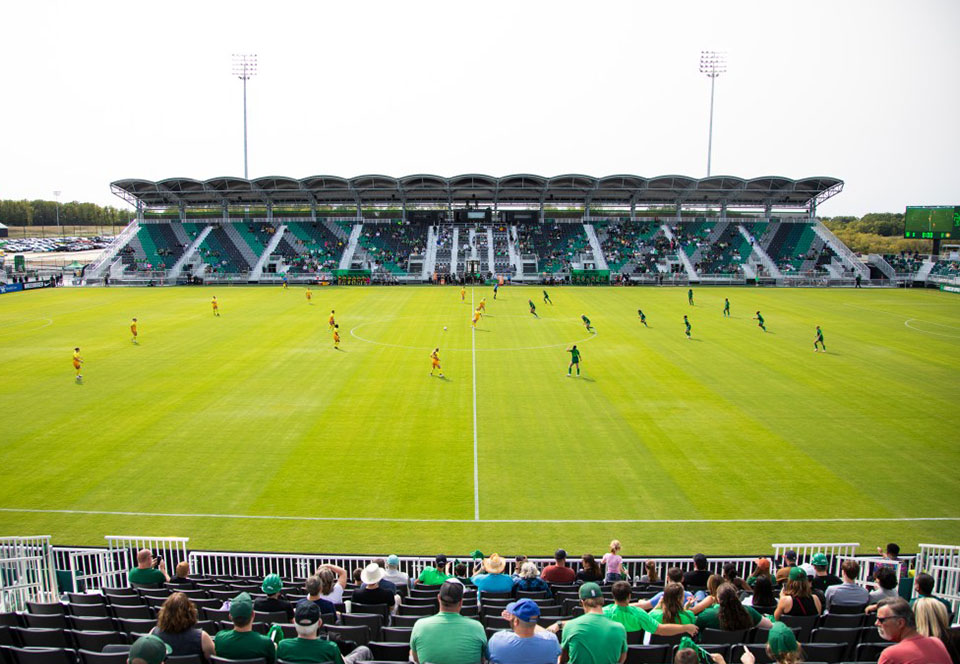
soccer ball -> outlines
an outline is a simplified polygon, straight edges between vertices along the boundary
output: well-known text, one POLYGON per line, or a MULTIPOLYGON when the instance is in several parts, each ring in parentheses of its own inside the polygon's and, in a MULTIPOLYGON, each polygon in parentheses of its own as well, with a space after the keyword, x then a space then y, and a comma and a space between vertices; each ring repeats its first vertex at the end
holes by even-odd
POLYGON ((444 326, 443 329, 445 331, 447 331, 448 328, 446 327, 448 326, 444 326))

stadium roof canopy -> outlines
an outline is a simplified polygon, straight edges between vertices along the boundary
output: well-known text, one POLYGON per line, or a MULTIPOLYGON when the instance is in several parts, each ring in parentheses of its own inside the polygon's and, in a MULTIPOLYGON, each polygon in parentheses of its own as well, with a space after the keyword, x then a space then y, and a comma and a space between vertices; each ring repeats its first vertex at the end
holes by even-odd
POLYGON ((829 177, 813 177, 797 179, 775 176, 746 179, 730 176, 716 176, 699 179, 680 175, 668 175, 649 178, 635 175, 614 175, 602 177, 574 174, 551 177, 529 174, 517 174, 500 177, 478 174, 467 174, 450 177, 420 174, 396 178, 384 175, 364 175, 351 178, 321 175, 298 179, 276 176, 248 180, 234 177, 219 177, 203 181, 187 178, 173 178, 157 181, 125 179, 110 183, 114 193, 140 209, 182 206, 188 208, 260 205, 289 207, 330 206, 390 206, 423 207, 475 205, 484 206, 642 207, 655 205, 806 208, 814 207, 842 190, 843 181, 829 177))

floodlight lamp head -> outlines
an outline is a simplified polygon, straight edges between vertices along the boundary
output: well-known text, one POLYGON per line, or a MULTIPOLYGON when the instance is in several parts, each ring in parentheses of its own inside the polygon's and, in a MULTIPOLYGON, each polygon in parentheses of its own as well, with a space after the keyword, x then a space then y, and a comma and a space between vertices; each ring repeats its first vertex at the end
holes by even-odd
POLYGON ((711 78, 714 78, 727 71, 726 55, 724 52, 712 51, 701 51, 699 68, 700 72, 711 78))
POLYGON ((233 61, 232 74, 243 80, 248 80, 255 76, 257 72, 257 54, 233 54, 233 61))

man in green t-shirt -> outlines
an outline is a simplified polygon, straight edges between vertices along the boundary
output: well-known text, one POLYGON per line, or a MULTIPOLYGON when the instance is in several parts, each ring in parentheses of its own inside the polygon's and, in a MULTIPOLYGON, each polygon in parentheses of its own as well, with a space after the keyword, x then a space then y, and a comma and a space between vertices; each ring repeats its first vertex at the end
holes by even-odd
POLYGON ((276 654, 278 660, 300 663, 316 663, 331 662, 335 664, 348 664, 372 659, 372 653, 367 646, 357 646, 347 657, 342 657, 338 645, 332 641, 318 638, 318 631, 322 623, 319 605, 309 600, 303 599, 297 603, 294 614, 294 622, 298 636, 294 638, 284 639, 278 644, 276 654))
POLYGON ((435 567, 428 566, 423 569, 417 579, 417 583, 425 585, 440 585, 453 576, 449 573, 447 558, 444 554, 436 555, 435 563, 435 567))
POLYGON ((555 633, 562 629, 560 664, 568 662, 572 664, 608 664, 621 663, 626 660, 627 650, 626 630, 623 625, 607 618, 603 611, 603 594, 597 583, 589 582, 580 586, 579 595, 584 615, 569 621, 556 622, 547 629, 555 633))
POLYGON ((441 585, 438 595, 439 613, 416 620, 410 636, 410 661, 417 663, 421 662, 435 664, 479 664, 483 661, 489 659, 486 634, 482 624, 478 621, 460 614, 463 600, 464 585, 458 579, 449 579, 441 585))
POLYGON ((669 636, 681 634, 696 635, 698 631, 697 626, 690 624, 662 624, 645 611, 635 606, 631 606, 629 602, 631 595, 631 586, 629 582, 620 580, 614 583, 611 590, 615 603, 603 606, 603 614, 612 620, 621 624, 627 632, 643 631, 648 633, 669 636))
POLYGON ((273 664, 276 659, 276 649, 272 640, 257 632, 253 631, 254 611, 252 598, 248 593, 242 592, 230 602, 229 611, 235 629, 219 631, 214 638, 215 649, 217 656, 232 659, 242 659, 265 658, 268 664, 273 664))
POLYGON ((161 558, 157 559, 153 558, 152 553, 149 549, 141 549, 137 555, 137 566, 128 571, 128 578, 131 585, 137 587, 160 588, 165 582, 169 582, 170 578, 166 570, 165 561, 161 558))

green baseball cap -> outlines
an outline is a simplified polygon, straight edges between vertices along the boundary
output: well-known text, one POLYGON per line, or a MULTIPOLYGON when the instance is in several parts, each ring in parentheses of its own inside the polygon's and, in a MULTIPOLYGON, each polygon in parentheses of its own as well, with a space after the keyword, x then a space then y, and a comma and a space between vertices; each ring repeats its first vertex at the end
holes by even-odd
POLYGON ((147 664, 161 664, 172 652, 172 648, 158 637, 154 635, 145 635, 138 638, 131 646, 129 652, 129 660, 141 659, 147 662, 147 664))
POLYGON ((485 557, 483 553, 483 552, 478 549, 477 549, 470 553, 472 559, 484 558, 485 557))
POLYGON ((824 567, 828 566, 828 560, 826 555, 822 552, 818 552, 813 556, 810 563, 816 567, 824 567))
POLYGON ((806 571, 803 567, 799 566, 794 567, 790 568, 789 576, 789 580, 797 580, 804 579, 808 576, 806 571))
POLYGON ((269 595, 277 593, 281 591, 283 586, 282 580, 278 574, 273 573, 266 576, 263 581, 261 586, 264 593, 269 595))
POLYGON ((582 585, 579 590, 579 597, 581 600, 601 597, 603 596, 602 591, 599 585, 593 582, 589 582, 582 585))
POLYGON ((249 618, 253 612, 253 602, 251 597, 247 592, 242 592, 230 602, 229 612, 232 617, 242 619, 249 618))
POLYGON ((798 648, 797 640, 793 632, 786 624, 779 622, 775 622, 769 632, 767 644, 771 653, 777 658, 782 654, 796 651, 798 648))

